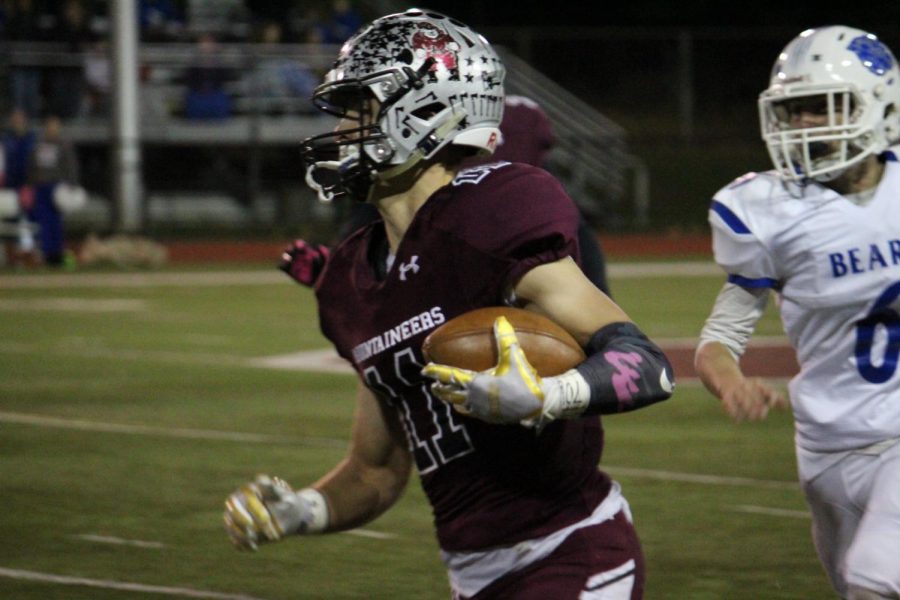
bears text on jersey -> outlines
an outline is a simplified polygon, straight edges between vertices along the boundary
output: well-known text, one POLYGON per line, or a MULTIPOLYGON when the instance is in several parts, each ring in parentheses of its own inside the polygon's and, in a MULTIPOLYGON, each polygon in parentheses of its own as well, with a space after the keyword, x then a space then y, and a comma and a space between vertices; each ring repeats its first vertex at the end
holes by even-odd
POLYGON ((828 254, 832 276, 836 278, 864 273, 870 271, 892 267, 900 266, 900 239, 891 239, 879 244, 873 243, 866 248, 856 247, 841 251, 828 254))

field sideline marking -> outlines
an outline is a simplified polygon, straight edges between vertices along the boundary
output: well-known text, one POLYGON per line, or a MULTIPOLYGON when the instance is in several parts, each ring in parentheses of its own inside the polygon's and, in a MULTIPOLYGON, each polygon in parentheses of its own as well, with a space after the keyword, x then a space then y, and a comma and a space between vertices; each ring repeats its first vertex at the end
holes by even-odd
POLYGON ((811 519, 811 514, 807 511, 775 508, 750 505, 738 505, 730 507, 733 511, 755 514, 773 516, 811 519))
MULTIPOLYGON (((157 549, 163 548, 167 545, 161 542, 127 539, 111 536, 106 536, 94 534, 78 534, 70 536, 85 541, 105 544, 157 549)), ((376 531, 367 529, 358 528, 340 532, 341 533, 366 538, 384 540, 397 538, 397 534, 376 531)))
MULTIPOLYGON (((285 442, 323 447, 346 448, 347 441, 335 438, 299 436, 293 437, 237 432, 182 428, 168 428, 138 425, 129 425, 38 415, 0 411, 0 422, 23 424, 45 427, 54 427, 87 431, 202 439, 210 439, 224 441, 260 443, 285 442)), ((724 485, 782 489, 796 489, 797 482, 765 480, 739 477, 686 473, 649 469, 600 465, 604 470, 628 476, 660 480, 711 485, 724 485)))
MULTIPOLYGON (((351 365, 337 354, 333 347, 275 355, 268 355, 249 359, 244 363, 254 367, 284 370, 330 373, 351 374, 355 373, 351 365)), ((657 338, 656 342, 663 351, 693 351, 698 342, 698 338, 678 337, 680 338, 657 338)), ((761 349, 789 347, 788 339, 784 336, 760 336, 750 340, 748 347, 761 349)))
POLYGON ((121 424, 30 414, 0 411, 0 422, 23 424, 45 427, 52 427, 85 431, 130 434, 137 435, 154 435, 166 437, 257 443, 296 443, 313 446, 332 448, 345 448, 348 441, 335 438, 304 436, 293 437, 241 432, 212 430, 191 428, 167 428, 154 426, 121 424))
POLYGON ((388 539, 395 539, 399 536, 397 534, 381 532, 365 529, 353 529, 341 532, 342 533, 355 536, 373 539, 387 540, 388 539))
POLYGON ((799 489, 799 484, 795 482, 772 480, 768 480, 740 477, 688 473, 649 469, 611 466, 607 465, 600 465, 603 469, 615 474, 666 481, 670 481, 708 485, 722 485, 774 489, 788 489, 792 490, 799 489))
POLYGON ((272 271, 204 271, 192 272, 188 271, 141 273, 90 273, 15 275, 0 275, 0 289, 52 289, 108 287, 123 288, 141 288, 167 286, 174 287, 205 287, 239 285, 266 285, 291 283, 290 279, 281 272, 273 269, 272 271))
MULTIPOLYGON (((344 375, 355 375, 353 368, 330 347, 284 354, 247 357, 213 353, 131 349, 127 348, 87 347, 76 348, 58 346, 43 350, 35 343, 0 341, 0 353, 15 354, 51 354, 59 356, 73 356, 133 361, 151 360, 181 364, 258 368, 344 375)), ((656 342, 665 351, 688 351, 696 346, 696 338, 657 338, 656 342)), ((747 347, 762 349, 788 347, 787 338, 778 336, 762 336, 756 340, 751 340, 747 347)), ((679 383, 691 382, 695 377, 679 377, 679 383)))
POLYGON ((135 312, 146 311, 150 304, 143 299, 129 298, 104 298, 46 297, 37 298, 0 299, 0 310, 13 311, 70 312, 88 312, 92 313, 119 312, 135 312))
POLYGON ((91 542, 101 543, 114 545, 133 546, 133 547, 158 549, 166 547, 164 543, 158 542, 120 538, 111 536, 106 536, 94 534, 78 534, 71 537, 91 542))
MULTIPOLYGON (((272 270, 226 271, 183 271, 140 273, 92 273, 0 275, 0 289, 50 289, 104 287, 137 288, 164 286, 208 286, 294 284, 283 272, 272 270)), ((708 261, 647 262, 614 262, 607 264, 607 274, 612 279, 628 279, 644 277, 704 277, 720 275, 724 278, 724 272, 710 259, 708 261)))
POLYGON ((127 591, 216 600, 263 600, 262 598, 240 594, 232 594, 176 587, 148 585, 138 583, 103 580, 75 577, 0 567, 0 577, 45 583, 50 583, 127 591))
POLYGON ((252 357, 241 357, 232 355, 196 352, 186 352, 163 350, 145 350, 130 348, 86 347, 75 348, 58 346, 47 349, 40 349, 37 344, 25 342, 13 342, 0 340, 0 353, 15 354, 51 354, 59 356, 77 356, 83 358, 91 358, 136 361, 152 360, 169 363, 254 368, 348 375, 356 374, 351 365, 330 348, 282 354, 252 357))
POLYGON ((325 373, 356 374, 349 362, 339 356, 333 348, 326 348, 278 355, 270 355, 248 359, 247 364, 252 367, 285 370, 295 370, 325 373))

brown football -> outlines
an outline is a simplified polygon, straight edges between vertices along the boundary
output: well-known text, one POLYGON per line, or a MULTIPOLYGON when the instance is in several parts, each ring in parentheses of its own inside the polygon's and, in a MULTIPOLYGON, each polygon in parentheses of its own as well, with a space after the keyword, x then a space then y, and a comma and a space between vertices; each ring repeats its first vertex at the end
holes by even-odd
POLYGON ((446 322, 427 336, 422 348, 425 358, 433 362, 478 371, 486 370, 495 366, 497 362, 497 351, 493 331, 494 320, 501 315, 506 316, 516 331, 517 337, 527 358, 541 376, 551 376, 563 373, 584 360, 585 354, 575 339, 559 325, 548 318, 530 311, 508 307, 487 307, 469 311, 446 322))

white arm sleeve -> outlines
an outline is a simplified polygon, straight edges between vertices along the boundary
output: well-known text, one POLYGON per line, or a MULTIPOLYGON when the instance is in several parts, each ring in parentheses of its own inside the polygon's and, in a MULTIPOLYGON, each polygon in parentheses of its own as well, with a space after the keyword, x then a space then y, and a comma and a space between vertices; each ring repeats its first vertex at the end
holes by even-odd
POLYGON ((746 288, 727 282, 719 293, 712 310, 701 331, 698 349, 707 343, 714 341, 722 343, 737 361, 742 355, 759 319, 765 311, 770 291, 768 288, 746 288))

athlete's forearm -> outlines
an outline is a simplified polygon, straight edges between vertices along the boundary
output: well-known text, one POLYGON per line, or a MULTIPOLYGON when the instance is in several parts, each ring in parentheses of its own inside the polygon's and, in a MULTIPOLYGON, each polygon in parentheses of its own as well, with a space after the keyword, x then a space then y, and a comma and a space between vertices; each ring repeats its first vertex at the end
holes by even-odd
POLYGON ((388 509, 399 497, 408 480, 412 461, 403 432, 395 411, 375 396, 361 381, 357 389, 357 402, 350 447, 346 458, 312 486, 325 496, 329 509, 329 519, 326 531, 337 531, 356 527, 372 520, 388 509))
POLYGON ((695 371, 706 388, 718 398, 722 399, 728 389, 732 389, 738 386, 745 378, 739 364, 728 347, 723 343, 716 341, 707 341, 699 346, 695 354, 694 363, 695 371))
POLYGON ((323 494, 328 504, 329 519, 326 531, 340 531, 360 526, 377 518, 395 503, 401 494, 408 480, 409 468, 409 459, 399 455, 383 466, 378 467, 364 466, 351 456, 347 458, 312 486, 323 494))

